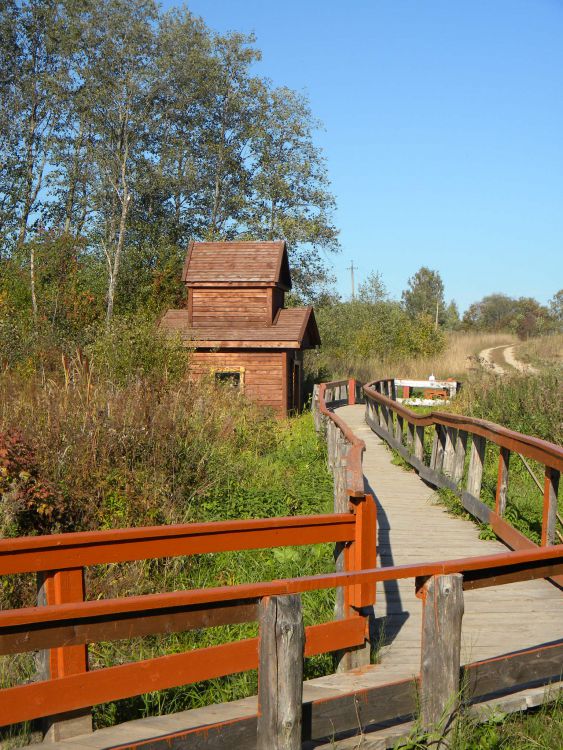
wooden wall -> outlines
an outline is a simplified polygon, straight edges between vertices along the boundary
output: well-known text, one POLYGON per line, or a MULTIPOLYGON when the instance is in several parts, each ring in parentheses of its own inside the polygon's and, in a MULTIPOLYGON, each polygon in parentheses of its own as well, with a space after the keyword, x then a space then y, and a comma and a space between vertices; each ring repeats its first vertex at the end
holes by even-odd
POLYGON ((244 391, 247 396, 262 405, 271 406, 279 416, 284 416, 287 411, 287 352, 271 351, 231 351, 225 352, 195 351, 190 356, 190 371, 196 375, 202 375, 209 374, 213 368, 226 369, 244 367, 244 391))
POLYGON ((192 297, 190 308, 194 327, 237 327, 237 323, 257 322, 262 324, 271 323, 271 303, 267 288, 236 289, 204 288, 193 288, 189 293, 192 297))

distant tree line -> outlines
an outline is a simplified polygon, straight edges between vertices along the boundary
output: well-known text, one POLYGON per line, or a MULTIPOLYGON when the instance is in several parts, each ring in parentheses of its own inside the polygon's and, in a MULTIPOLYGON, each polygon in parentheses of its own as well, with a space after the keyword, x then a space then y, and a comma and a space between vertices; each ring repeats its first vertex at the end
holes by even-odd
POLYGON ((323 252, 338 249, 337 232, 332 220, 334 200, 329 187, 324 160, 311 135, 317 126, 304 95, 274 85, 254 72, 260 56, 253 37, 238 33, 216 34, 186 9, 162 12, 153 0, 3 0, 0 7, 0 316, 27 317, 30 332, 45 327, 77 337, 87 324, 140 308, 159 309, 179 302, 181 265, 189 239, 287 239, 298 293, 312 299, 328 280, 323 252))
MULTIPOLYGON (((465 331, 512 332, 522 338, 561 331, 563 327, 563 289, 556 293, 547 307, 532 298, 514 298, 501 294, 488 295, 478 302, 472 304, 461 318, 455 300, 446 303, 444 283, 439 272, 423 266, 409 278, 400 300, 390 299, 382 275, 373 271, 359 286, 357 295, 349 301, 330 295, 318 301, 317 312, 324 353, 331 363, 330 369, 335 370, 334 361, 343 363, 376 355, 381 359, 403 357, 425 357, 437 354, 445 348, 447 332, 465 331)), ((318 360, 317 367, 324 367, 324 360, 318 360)))

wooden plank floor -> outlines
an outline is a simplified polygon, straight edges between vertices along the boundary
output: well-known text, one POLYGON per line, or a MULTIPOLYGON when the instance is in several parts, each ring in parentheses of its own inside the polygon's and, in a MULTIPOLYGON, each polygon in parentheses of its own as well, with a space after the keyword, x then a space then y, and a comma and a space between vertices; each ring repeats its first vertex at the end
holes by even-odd
MULTIPOLYGON (((385 566, 490 554, 507 550, 501 542, 479 539, 478 527, 471 521, 450 515, 437 501, 435 493, 414 473, 391 464, 391 454, 385 444, 364 422, 364 405, 340 407, 337 412, 366 444, 364 459, 364 474, 367 486, 376 499, 378 510, 378 564, 385 566)), ((555 587, 544 581, 531 581, 464 592, 465 609, 462 632, 462 662, 481 660, 563 637, 563 596, 555 587)), ((421 602, 415 597, 413 581, 406 581, 378 584, 375 612, 383 644, 381 664, 372 669, 370 684, 376 684, 417 674, 420 662, 421 602)))
MULTIPOLYGON (((378 564, 384 566, 505 552, 505 546, 500 542, 479 540, 477 526, 470 521, 451 516, 437 503, 434 492, 416 475, 392 464, 390 451, 364 422, 364 405, 338 408, 338 413, 365 442, 364 471, 367 486, 376 499, 378 507, 378 564)), ((462 662, 471 662, 560 639, 563 635, 563 596, 555 587, 543 581, 533 581, 466 592, 462 634, 462 662)), ((318 700, 410 677, 418 673, 420 665, 421 603, 415 596, 413 580, 378 584, 375 607, 376 625, 383 641, 381 663, 362 669, 310 680, 304 684, 304 700, 318 700)), ((154 741, 171 733, 256 714, 256 696, 229 703, 216 705, 170 715, 133 721, 87 735, 45 746, 45 750, 106 750, 128 742, 154 741)))

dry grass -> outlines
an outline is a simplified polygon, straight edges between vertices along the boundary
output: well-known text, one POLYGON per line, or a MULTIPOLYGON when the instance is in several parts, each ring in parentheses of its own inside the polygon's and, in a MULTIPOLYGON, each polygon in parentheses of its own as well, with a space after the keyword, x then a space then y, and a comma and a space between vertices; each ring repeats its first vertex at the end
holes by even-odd
MULTIPOLYGON (((375 356, 361 360, 353 358, 328 361, 326 376, 332 378, 355 376, 364 382, 383 377, 401 377, 426 378, 432 373, 438 378, 456 377, 463 379, 467 372, 476 366, 479 352, 487 348, 517 342, 517 337, 509 333, 497 333, 449 332, 447 346, 443 352, 434 356, 417 358, 404 356, 383 358, 375 356)), ((315 356, 313 352, 311 359, 315 356)))
POLYGON ((556 365, 563 366, 563 333, 560 333, 531 339, 518 347, 517 352, 518 359, 538 367, 542 367, 556 365))

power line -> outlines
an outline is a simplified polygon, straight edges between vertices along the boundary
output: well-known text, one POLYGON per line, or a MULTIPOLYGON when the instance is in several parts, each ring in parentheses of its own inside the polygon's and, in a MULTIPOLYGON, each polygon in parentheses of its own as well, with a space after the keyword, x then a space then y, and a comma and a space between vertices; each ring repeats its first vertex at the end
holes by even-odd
POLYGON ((357 268, 359 267, 355 267, 353 261, 351 261, 351 265, 345 270, 349 270, 351 274, 351 297, 353 301, 355 298, 355 288, 354 271, 359 269, 357 268))

